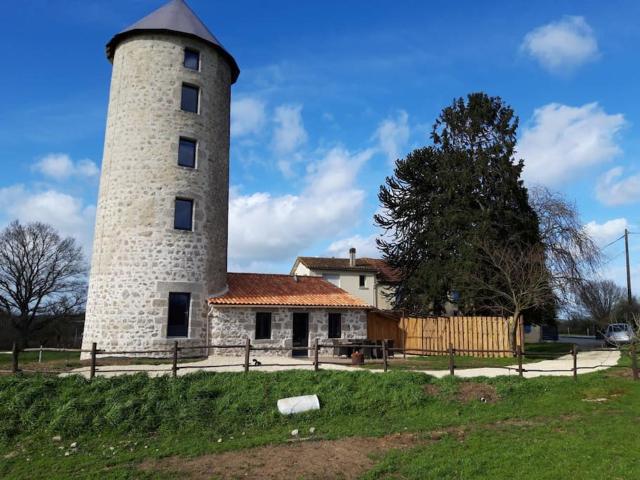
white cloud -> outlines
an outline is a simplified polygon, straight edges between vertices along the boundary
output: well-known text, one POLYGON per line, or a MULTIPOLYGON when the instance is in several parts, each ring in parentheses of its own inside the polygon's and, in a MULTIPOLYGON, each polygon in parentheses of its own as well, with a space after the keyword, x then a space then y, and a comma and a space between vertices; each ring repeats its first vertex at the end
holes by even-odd
MULTIPOLYGON (((605 260, 599 273, 600 277, 610 279, 622 286, 626 284, 626 273, 624 251, 624 242, 619 238, 623 236, 625 228, 634 229, 634 226, 629 224, 627 218, 617 218, 602 223, 598 223, 594 221, 589 222, 585 226, 586 231, 590 234, 598 246, 603 249, 605 260)), ((637 244, 630 241, 631 259, 632 257, 631 270, 631 285, 640 285, 640 269, 633 260, 636 252, 640 253, 640 249, 637 244)))
POLYGON ((276 152, 280 154, 286 154, 291 153, 305 143, 308 137, 302 118, 302 105, 283 105, 276 108, 274 119, 276 126, 274 133, 273 145, 276 152))
POLYGON ((0 188, 0 217, 8 222, 16 219, 25 223, 38 221, 52 225, 63 236, 73 236, 84 248, 87 256, 91 255, 91 248, 95 215, 95 205, 85 205, 81 199, 55 190, 48 190, 40 192, 29 191, 23 185, 15 185, 10 187, 0 188))
POLYGON ((274 121, 276 125, 273 134, 272 148, 278 157, 277 163, 278 167, 285 176, 289 177, 293 176, 292 164, 301 161, 302 157, 297 150, 307 141, 308 137, 302 118, 302 105, 282 105, 277 107, 274 113, 274 121))
POLYGON ((586 232, 591 236, 598 246, 603 247, 621 236, 624 232, 625 228, 628 228, 628 222, 626 218, 616 218, 602 223, 598 223, 595 221, 591 221, 586 224, 585 227, 586 232))
POLYGON ((99 175, 100 171, 95 162, 88 159, 84 159, 77 162, 76 167, 76 171, 80 176, 89 177, 95 177, 99 175))
POLYGON ((524 178, 530 182, 551 185, 557 185, 578 175, 588 167, 609 161, 622 152, 617 142, 617 134, 626 123, 623 114, 608 114, 596 103, 589 103, 577 108, 556 103, 551 103, 535 110, 529 126, 525 128, 519 143, 519 156, 525 159, 524 178))
POLYGON ((96 164, 92 160, 84 159, 74 162, 68 154, 58 153, 52 153, 45 156, 36 163, 31 169, 56 180, 64 180, 74 176, 89 178, 99 176, 99 170, 96 164))
POLYGON ((331 256, 340 257, 347 257, 350 248, 356 248, 356 255, 359 257, 366 257, 377 258, 381 256, 381 254, 377 247, 376 242, 377 235, 373 234, 368 236, 355 235, 350 237, 334 241, 327 247, 327 254, 331 256))
POLYGON ((591 28, 582 16, 564 16, 561 20, 538 27, 527 34, 524 39, 521 48, 536 59, 545 69, 554 73, 569 72, 581 65, 597 58, 599 54, 597 41, 591 28))
POLYGON ((319 242, 329 239, 351 227, 358 221, 365 194, 356 184, 356 177, 363 164, 371 158, 373 150, 352 153, 342 148, 338 147, 331 150, 318 162, 309 168, 300 193, 275 196, 269 193, 261 192, 245 195, 239 194, 235 189, 231 189, 229 236, 230 264, 240 268, 244 265, 271 263, 292 259, 303 250, 319 242))
POLYGON ((381 149, 386 155, 389 161, 393 162, 401 156, 408 143, 410 133, 410 129, 408 123, 408 115, 406 111, 400 111, 396 119, 388 118, 381 122, 374 134, 374 139, 378 141, 381 149))
POLYGON ((622 178, 624 171, 623 167, 615 167, 604 174, 598 182, 596 189, 596 197, 603 203, 610 206, 614 206, 632 203, 640 201, 640 174, 632 175, 622 178))
POLYGON ((250 97, 247 97, 232 101, 231 108, 231 135, 234 137, 240 137, 248 135, 257 134, 263 129, 266 122, 266 118, 265 103, 258 99, 250 97))

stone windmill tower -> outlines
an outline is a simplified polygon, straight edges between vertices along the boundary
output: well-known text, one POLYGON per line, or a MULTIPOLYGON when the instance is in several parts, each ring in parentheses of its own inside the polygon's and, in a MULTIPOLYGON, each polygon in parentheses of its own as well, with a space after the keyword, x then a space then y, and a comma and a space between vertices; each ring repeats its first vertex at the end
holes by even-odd
POLYGON ((225 292, 227 261, 228 185, 230 109, 230 89, 240 73, 234 59, 182 0, 173 0, 164 6, 113 37, 107 46, 107 56, 113 66, 87 307, 83 348, 89 348, 94 340, 102 350, 126 350, 164 348, 178 338, 183 345, 201 345, 207 336, 207 297, 225 292))

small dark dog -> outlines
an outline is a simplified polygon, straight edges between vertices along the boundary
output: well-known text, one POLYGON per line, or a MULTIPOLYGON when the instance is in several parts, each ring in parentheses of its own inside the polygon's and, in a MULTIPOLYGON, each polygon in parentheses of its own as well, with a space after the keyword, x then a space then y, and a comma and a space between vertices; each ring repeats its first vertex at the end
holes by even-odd
POLYGON ((256 366, 261 366, 262 364, 261 362, 254 358, 253 361, 253 365, 256 366))

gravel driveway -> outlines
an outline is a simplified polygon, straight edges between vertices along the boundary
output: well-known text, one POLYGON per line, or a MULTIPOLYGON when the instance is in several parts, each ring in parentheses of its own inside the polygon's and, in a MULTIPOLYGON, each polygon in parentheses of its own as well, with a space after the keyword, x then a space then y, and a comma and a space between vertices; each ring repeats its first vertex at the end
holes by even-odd
MULTIPOLYGON (((178 376, 197 371, 232 372, 243 372, 243 358, 237 357, 211 356, 205 360, 179 364, 178 376)), ((571 355, 566 355, 553 360, 545 360, 534 363, 524 364, 524 377, 529 378, 541 376, 572 376, 573 360, 571 355)), ((578 353, 578 373, 580 374, 603 370, 609 366, 617 364, 620 358, 620 351, 588 351, 578 353)), ((311 360, 307 359, 284 357, 251 357, 261 362, 261 366, 251 366, 251 371, 264 371, 269 372, 295 369, 306 370, 312 370, 313 366, 311 360)), ((171 373, 171 364, 160 365, 125 365, 99 366, 96 375, 109 377, 118 375, 135 373, 141 371, 147 372, 151 376, 167 375, 171 373)), ((508 367, 460 369, 455 370, 455 375, 463 378, 482 377, 495 377, 503 375, 518 375, 517 363, 508 367)), ((346 365, 321 364, 321 369, 328 370, 354 371, 354 368, 346 365)), ((421 372, 436 377, 443 377, 449 374, 448 370, 417 370, 421 372)), ((83 367, 61 375, 79 374, 88 377, 89 373, 89 367, 83 367)), ((368 371, 382 373, 381 369, 368 371)))

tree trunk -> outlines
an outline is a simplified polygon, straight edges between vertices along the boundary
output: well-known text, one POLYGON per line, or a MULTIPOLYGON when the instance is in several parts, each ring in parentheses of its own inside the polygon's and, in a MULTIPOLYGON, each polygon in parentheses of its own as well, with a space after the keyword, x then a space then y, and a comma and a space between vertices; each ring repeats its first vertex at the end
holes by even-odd
POLYGON ((516 310, 513 316, 510 321, 510 332, 509 330, 510 338, 510 345, 511 349, 515 354, 517 347, 518 341, 517 343, 518 327, 520 314, 519 310, 516 310))
POLYGON ((16 343, 19 349, 21 350, 28 347, 28 342, 30 335, 30 326, 26 319, 20 319, 18 325, 14 325, 15 330, 17 335, 16 336, 16 343))

